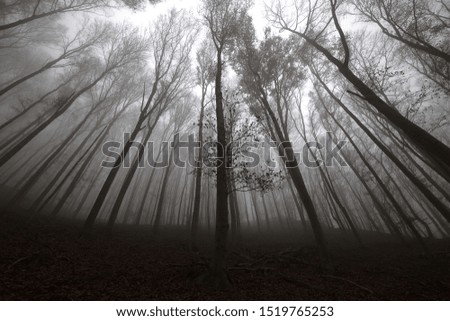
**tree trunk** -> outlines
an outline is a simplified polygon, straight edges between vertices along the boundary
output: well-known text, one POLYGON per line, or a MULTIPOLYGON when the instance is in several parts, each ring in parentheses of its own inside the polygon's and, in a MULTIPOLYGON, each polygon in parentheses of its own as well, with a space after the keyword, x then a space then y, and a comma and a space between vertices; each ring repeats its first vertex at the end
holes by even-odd
POLYGON ((17 153, 48 126, 55 120, 61 116, 64 112, 68 110, 71 105, 83 94, 92 88, 105 76, 107 72, 105 71, 96 79, 90 84, 79 91, 74 93, 70 96, 61 104, 57 107, 57 111, 50 117, 35 129, 4 155, 0 159, 0 168, 13 157, 17 153))
POLYGON ((278 137, 282 143, 279 146, 279 154, 284 156, 282 158, 291 177, 307 213, 318 247, 323 269, 330 272, 334 270, 327 248, 326 243, 320 222, 315 208, 313 202, 309 193, 302 175, 300 171, 298 162, 295 157, 291 142, 284 136, 275 115, 271 109, 267 99, 266 94, 259 83, 260 88, 261 100, 263 106, 269 115, 278 137))
POLYGON ((101 208, 112 185, 121 167, 123 161, 127 156, 130 149, 134 141, 141 129, 142 124, 144 119, 140 117, 133 131, 125 145, 120 155, 116 160, 113 167, 110 171, 99 193, 89 214, 84 224, 83 229, 83 233, 89 233, 99 213, 101 208))
POLYGON ((8 207, 14 206, 18 201, 23 200, 25 196, 28 192, 41 177, 50 165, 57 157, 61 152, 62 150, 67 148, 69 144, 75 136, 88 120, 93 110, 91 110, 77 126, 72 131, 69 135, 51 155, 42 163, 32 176, 28 178, 24 185, 14 196, 9 203, 8 207))
MULTIPOLYGON (((39 205, 47 194, 55 187, 55 185, 61 177, 66 169, 67 169, 73 160, 81 151, 98 128, 94 127, 86 136, 83 140, 77 147, 74 151, 54 176, 53 178, 47 185, 32 204, 31 208, 35 210, 39 207, 39 205)), ((95 140, 93 144, 100 138, 101 133, 105 132, 105 128, 95 140)), ((56 191, 59 188, 55 188, 56 191)))
POLYGON ((157 238, 160 228, 162 215, 164 202, 166 194, 167 184, 168 183, 171 172, 173 159, 173 149, 172 149, 170 154, 169 161, 169 165, 165 170, 158 200, 152 228, 152 236, 157 238))
MULTIPOLYGON (((326 90, 332 97, 346 112, 358 125, 370 138, 388 157, 415 186, 421 191, 430 202, 445 217, 448 222, 450 222, 450 209, 437 198, 397 157, 380 141, 374 136, 371 132, 342 102, 328 89, 324 83, 322 84, 326 90)), ((326 107, 325 103, 322 99, 318 90, 317 89, 318 96, 321 101, 322 105, 328 114, 331 115, 331 114, 326 107)))
POLYGON ((422 237, 415 226, 410 219, 401 206, 396 200, 392 194, 387 188, 371 165, 368 162, 345 129, 342 126, 334 117, 331 113, 330 115, 334 121, 343 132, 361 159, 372 174, 375 179, 398 213, 403 221, 412 233, 420 246, 421 246, 425 253, 429 254, 429 250, 427 246, 422 237))
POLYGON ((193 251, 197 251, 197 242, 199 223, 200 208, 201 188, 202 179, 203 153, 203 123, 205 104, 205 94, 206 93, 202 92, 201 108, 200 112, 199 121, 198 138, 200 143, 200 147, 199 154, 197 160, 197 167, 195 170, 195 190, 193 210, 192 214, 191 233, 191 248, 193 251))
MULTIPOLYGON (((104 128, 98 135, 87 149, 83 155, 75 162, 72 167, 66 174, 61 181, 55 188, 53 192, 43 202, 42 199, 37 199, 32 207, 36 214, 40 212, 53 197, 55 195, 56 195, 78 165, 85 157, 87 155, 85 160, 79 170, 74 177, 62 197, 58 202, 57 207, 53 210, 51 215, 56 215, 64 203, 67 198, 71 193, 84 172, 85 169, 92 159, 93 156, 99 147, 101 143, 107 135, 108 129, 104 128), (40 206, 38 205, 42 202, 42 204, 40 206)), ((42 194, 42 198, 45 194, 42 194)))
POLYGON ((337 67, 340 72, 351 84, 357 88, 366 101, 370 104, 379 112, 398 130, 429 159, 435 164, 437 172, 450 183, 450 166, 448 162, 450 158, 450 148, 423 129, 406 118, 394 108, 381 99, 378 95, 357 76, 350 70, 349 65, 341 62, 337 59, 326 49, 317 42, 303 34, 296 32, 299 35, 319 51, 332 63, 337 67))
POLYGON ((150 137, 152 131, 150 128, 142 141, 140 145, 137 153, 131 167, 127 172, 126 177, 117 196, 108 220, 107 229, 107 234, 111 234, 113 226, 116 220, 121 206, 127 191, 138 168, 144 155, 145 147, 150 137))
POLYGON ((212 286, 222 288, 227 287, 229 283, 226 266, 227 245, 229 224, 228 217, 228 193, 226 159, 226 145, 227 147, 225 124, 223 105, 222 84, 222 48, 217 49, 217 62, 215 84, 216 114, 217 130, 217 158, 219 163, 217 167, 216 211, 215 246, 212 268, 212 273, 210 282, 212 286))

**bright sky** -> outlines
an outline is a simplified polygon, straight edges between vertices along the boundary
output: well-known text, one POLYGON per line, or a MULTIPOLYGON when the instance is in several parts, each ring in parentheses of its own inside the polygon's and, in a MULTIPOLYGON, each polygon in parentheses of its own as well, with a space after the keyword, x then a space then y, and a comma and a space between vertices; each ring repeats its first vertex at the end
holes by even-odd
MULTIPOLYGON (((185 9, 191 12, 193 16, 199 17, 199 7, 202 0, 165 0, 155 5, 148 4, 145 9, 145 10, 134 12, 130 10, 122 10, 120 13, 120 18, 140 26, 146 26, 158 16, 166 12, 172 8, 181 9, 185 9)), ((267 24, 265 17, 264 0, 254 0, 254 5, 249 13, 253 19, 254 25, 258 35, 262 35, 264 28, 267 24)))

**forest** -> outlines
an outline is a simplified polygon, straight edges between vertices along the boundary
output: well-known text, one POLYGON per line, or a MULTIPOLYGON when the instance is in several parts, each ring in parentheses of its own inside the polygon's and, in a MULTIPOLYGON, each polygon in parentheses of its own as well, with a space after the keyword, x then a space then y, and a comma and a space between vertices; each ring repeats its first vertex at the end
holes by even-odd
POLYGON ((450 2, 441 0, 0 0, 0 300, 450 300, 450 2))

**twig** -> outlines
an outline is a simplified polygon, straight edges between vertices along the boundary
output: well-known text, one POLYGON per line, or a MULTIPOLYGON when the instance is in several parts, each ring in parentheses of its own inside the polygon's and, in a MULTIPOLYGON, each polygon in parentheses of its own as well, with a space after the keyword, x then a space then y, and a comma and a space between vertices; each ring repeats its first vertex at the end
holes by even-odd
POLYGON ((350 90, 347 90, 348 93, 352 95, 356 96, 361 99, 363 100, 367 100, 367 99, 359 94, 354 92, 350 90))
POLYGON ((39 256, 39 254, 31 254, 33 255, 26 256, 18 259, 9 265, 7 269, 8 270, 12 269, 15 266, 22 262, 31 261, 36 260, 39 256))
POLYGON ((199 262, 199 263, 180 264, 168 264, 169 266, 174 267, 184 267, 201 266, 207 266, 207 264, 199 262))
POLYGON ((294 256, 283 255, 282 258, 293 261, 293 262, 298 263, 309 266, 316 266, 316 264, 310 263, 300 259, 294 256))
POLYGON ((270 267, 255 267, 257 268, 243 267, 236 266, 234 267, 229 267, 228 270, 235 270, 252 271, 257 271, 261 270, 265 271, 270 270, 275 270, 274 268, 270 267))
POLYGON ((331 275, 322 275, 322 277, 335 279, 347 282, 359 288, 368 292, 373 295, 374 293, 373 291, 353 281, 346 279, 345 278, 331 275))
POLYGON ((278 273, 281 278, 286 281, 312 290, 321 292, 322 293, 330 295, 329 294, 326 290, 325 290, 321 288, 314 286, 304 282, 297 279, 293 279, 281 273, 278 273))

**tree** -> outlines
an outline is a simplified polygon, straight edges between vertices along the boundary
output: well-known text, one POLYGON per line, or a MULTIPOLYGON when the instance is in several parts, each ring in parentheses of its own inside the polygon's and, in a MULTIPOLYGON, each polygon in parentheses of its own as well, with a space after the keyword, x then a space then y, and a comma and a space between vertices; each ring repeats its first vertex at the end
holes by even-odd
MULTIPOLYGON (((450 157, 450 148, 442 142, 417 125, 406 118, 375 93, 365 82, 352 71, 350 49, 346 35, 341 27, 338 16, 339 1, 331 0, 327 3, 299 0, 294 0, 295 11, 288 15, 287 10, 288 4, 277 1, 268 9, 271 22, 282 30, 288 31, 302 39, 311 47, 321 54, 324 58, 335 66, 339 71, 359 92, 357 96, 370 104, 381 114, 406 138, 418 149, 421 154, 432 162, 443 178, 450 182, 450 168, 448 164, 450 157), (327 48, 331 36, 330 25, 333 25, 338 35, 339 42, 327 48)), ((349 93, 355 94, 350 89, 349 93)))
POLYGON ((429 249, 416 227, 405 211, 391 192, 386 186, 383 182, 379 175, 375 170, 373 166, 369 163, 360 150, 357 146, 354 140, 348 132, 334 115, 333 113, 328 110, 326 104, 318 95, 321 106, 332 119, 339 128, 345 135, 348 140, 355 150, 365 165, 375 179, 377 183, 383 191, 399 215, 401 219, 406 225, 420 245, 425 252, 429 255, 429 249))
POLYGON ((259 49, 255 48, 255 38, 253 29, 247 24, 247 33, 243 35, 242 49, 237 56, 239 71, 242 76, 241 83, 244 89, 259 106, 259 117, 265 120, 271 129, 272 137, 277 143, 278 150, 280 157, 284 163, 291 177, 308 215, 318 247, 321 260, 324 270, 333 270, 322 229, 316 209, 299 168, 299 164, 294 154, 293 146, 290 140, 288 126, 290 105, 289 100, 293 90, 301 84, 303 77, 302 70, 295 58, 296 47, 291 39, 283 40, 278 37, 269 37, 261 44, 259 49), (290 55, 285 54, 290 51, 290 55))
POLYGON ((206 277, 206 282, 213 286, 222 288, 227 286, 229 282, 226 270, 226 262, 227 238, 229 226, 228 217, 228 204, 227 193, 228 191, 225 148, 227 146, 223 102, 222 86, 223 58, 224 51, 237 35, 240 21, 244 16, 249 8, 250 4, 246 1, 227 0, 223 1, 215 0, 203 0, 202 15, 206 26, 208 30, 216 51, 215 92, 216 123, 217 127, 217 179, 216 202, 216 219, 215 248, 213 262, 210 272, 206 277))
POLYGON ((0 167, 6 163, 48 126, 64 114, 82 96, 88 92, 109 75, 140 60, 144 51, 144 44, 139 37, 135 35, 135 30, 116 27, 111 34, 112 36, 108 38, 106 42, 100 45, 100 51, 103 58, 95 57, 89 57, 81 66, 85 68, 91 66, 91 72, 82 75, 81 83, 79 89, 64 93, 54 102, 53 113, 3 155, 0 158, 0 167))
POLYGON ((179 140, 176 139, 183 139, 183 137, 175 136, 174 135, 179 135, 183 128, 186 128, 187 123, 191 118, 191 113, 192 107, 191 102, 188 95, 188 99, 183 99, 177 102, 170 116, 169 123, 173 126, 174 141, 173 141, 167 167, 166 168, 162 180, 161 185, 160 194, 158 198, 156 211, 154 213, 154 217, 152 229, 153 233, 153 237, 156 237, 159 231, 162 219, 162 213, 164 201, 166 197, 166 193, 168 181, 170 177, 173 167, 174 149, 178 148, 179 140))
MULTIPOLYGON (((321 77, 315 69, 313 73, 322 86, 327 92, 339 105, 358 125, 367 135, 384 154, 392 161, 409 180, 413 183, 436 208, 446 220, 450 222, 450 209, 435 196, 409 169, 405 166, 401 160, 397 158, 393 152, 383 144, 380 140, 375 137, 372 133, 347 107, 329 88, 324 82, 321 77)), ((316 85, 316 91, 318 90, 316 85)))
MULTIPOLYGON (((114 93, 109 94, 109 90, 102 95, 102 91, 100 91, 98 99, 102 100, 106 93, 106 98, 103 102, 107 107, 98 118, 92 131, 93 133, 102 127, 101 135, 94 143, 93 148, 86 150, 86 157, 80 157, 79 161, 83 161, 61 197, 52 211, 51 215, 56 216, 65 203, 67 199, 73 192, 94 157, 99 150, 101 145, 109 134, 113 126, 129 108, 140 99, 140 95, 128 88, 129 80, 124 77, 120 77, 120 75, 115 75, 120 78, 118 85, 115 81, 110 84, 113 88, 114 93), (111 116, 112 109, 114 111, 111 116)), ((37 212, 43 208, 59 190, 64 184, 69 177, 70 173, 68 171, 57 187, 53 187, 73 160, 71 156, 67 161, 55 175, 53 180, 47 186, 36 199, 31 207, 37 212), (54 192, 48 196, 43 202, 43 197, 49 193, 52 188, 54 188, 54 192)), ((91 138, 89 133, 73 154, 74 156, 78 154, 78 150, 83 147, 83 143, 91 138)), ((75 170, 77 164, 74 163, 73 170, 75 170)))
MULTIPOLYGON (((77 12, 90 12, 104 8, 112 8, 122 4, 134 9, 141 8, 145 0, 64 0, 60 1, 46 0, 14 0, 16 1, 4 3, 4 2, 0 3, 0 11, 2 14, 0 17, 5 21, 0 26, 0 31, 4 31, 10 29, 18 27, 31 22, 48 17, 57 16, 64 13, 77 12), (8 19, 8 17, 14 17, 14 19, 8 19)), ((148 0, 149 3, 155 3, 159 0, 148 0)))
MULTIPOLYGON (((197 53, 197 83, 201 88, 201 93, 200 110, 198 124, 198 141, 202 147, 204 142, 203 135, 204 113, 208 102, 206 101, 209 87, 214 80, 214 55, 211 47, 209 43, 205 41, 197 53)), ((195 172, 195 191, 193 208, 192 212, 191 233, 191 247, 195 252, 197 249, 200 209, 200 205, 203 161, 202 155, 204 150, 200 150, 197 156, 195 172)))
MULTIPOLYGON (((94 46, 106 41, 108 37, 112 37, 112 33, 114 29, 111 24, 101 23, 94 23, 93 25, 89 25, 88 29, 81 29, 70 39, 63 39, 61 46, 61 52, 57 57, 52 59, 44 64, 36 70, 16 80, 12 81, 7 85, 0 89, 0 97, 11 90, 36 76, 46 71, 64 66, 66 67, 73 63, 73 58, 71 62, 70 60, 72 57, 87 53, 94 46)), ((91 50, 90 54, 93 54, 91 50)))
POLYGON ((400 1, 382 0, 369 1, 367 0, 353 0, 352 4, 363 21, 375 23, 384 34, 415 50, 422 51, 430 55, 438 57, 450 63, 449 43, 448 39, 450 35, 448 32, 449 20, 448 15, 449 11, 443 1, 438 1, 431 3, 429 1, 421 0, 400 1))
POLYGON ((120 154, 111 169, 84 224, 84 232, 90 231, 125 158, 128 154, 138 135, 144 130, 144 138, 139 146, 138 154, 142 156, 145 146, 160 118, 188 85, 190 66, 190 55, 196 34, 196 29, 192 27, 192 21, 179 11, 172 10, 166 15, 160 16, 153 27, 153 31, 150 37, 153 73, 152 78, 153 82, 149 96, 146 98, 145 86, 138 117, 133 129, 120 154))

